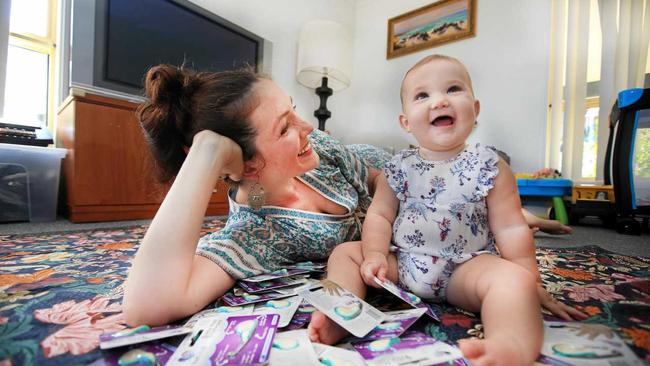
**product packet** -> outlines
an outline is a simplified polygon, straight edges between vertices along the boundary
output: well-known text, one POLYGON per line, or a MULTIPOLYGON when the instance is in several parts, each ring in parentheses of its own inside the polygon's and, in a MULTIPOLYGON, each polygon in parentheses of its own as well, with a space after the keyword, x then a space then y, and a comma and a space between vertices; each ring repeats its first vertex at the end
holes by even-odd
POLYGON ((306 330, 293 330, 295 331, 278 332, 273 342, 270 358, 270 365, 275 366, 291 366, 295 365, 316 366, 322 366, 319 361, 315 351, 309 338, 306 330))
POLYGON ((226 293, 221 299, 224 303, 230 306, 239 306, 251 304, 266 301, 283 298, 291 296, 271 291, 273 292, 254 294, 250 294, 243 291, 240 297, 231 292, 226 293))
POLYGON ((248 304, 250 305, 236 306, 220 306, 213 309, 207 309, 199 312, 194 315, 188 320, 183 325, 191 327, 195 325, 198 320, 206 318, 215 317, 220 317, 225 319, 231 316, 252 315, 254 308, 254 304, 248 304))
POLYGON ((324 287, 314 291, 307 290, 299 293, 305 300, 353 335, 360 338, 366 335, 386 318, 385 314, 380 311, 350 292, 329 280, 321 281, 324 287))
POLYGON ((268 281, 276 279, 295 276, 309 273, 309 270, 305 269, 297 268, 288 269, 284 268, 284 269, 277 270, 272 272, 251 277, 243 279, 240 281, 253 282, 259 282, 268 281))
POLYGON ((274 314, 260 315, 233 316, 226 319, 215 317, 201 319, 195 324, 193 333, 187 336, 179 346, 167 365, 261 365, 267 363, 280 315, 274 314))
POLYGON ((562 366, 566 365, 585 366, 632 366, 643 365, 643 361, 641 361, 612 329, 604 325, 578 322, 544 321, 544 341, 538 362, 544 365, 562 366))
POLYGON ((286 327, 291 321, 293 317, 303 300, 301 297, 297 296, 287 298, 274 300, 270 300, 264 303, 256 303, 253 312, 254 315, 263 314, 270 314, 275 313, 281 316, 280 317, 278 328, 286 327))
POLYGON ((445 363, 462 357, 462 353, 458 348, 437 340, 421 332, 413 331, 405 332, 401 337, 389 337, 371 341, 355 343, 351 344, 357 352, 359 352, 369 366, 387 366, 392 365, 425 366, 445 363))
POLYGON ((415 308, 417 309, 398 310, 394 311, 384 312, 386 319, 363 338, 361 340, 357 339, 351 339, 350 342, 369 341, 383 338, 398 337, 402 334, 426 312, 426 309, 422 308, 415 308))
POLYGON ((288 277, 259 282, 239 281, 237 285, 245 291, 251 294, 270 291, 271 290, 293 286, 303 284, 308 281, 305 276, 297 276, 295 277, 288 277))
POLYGON ((150 328, 147 326, 141 326, 112 333, 102 334, 100 336, 100 349, 104 350, 131 345, 143 343, 166 338, 187 334, 192 331, 192 327, 167 325, 158 327, 150 328))
POLYGON ((427 310, 426 315, 437 321, 441 321, 439 317, 429 305, 424 302, 417 296, 413 294, 402 289, 391 281, 387 279, 383 281, 374 276, 374 281, 382 287, 409 304, 415 308, 426 308, 427 310))
POLYGON ((340 365, 351 366, 365 366, 366 364, 360 354, 352 350, 349 350, 338 347, 334 347, 318 343, 311 343, 317 355, 319 360, 322 365, 336 366, 340 365))

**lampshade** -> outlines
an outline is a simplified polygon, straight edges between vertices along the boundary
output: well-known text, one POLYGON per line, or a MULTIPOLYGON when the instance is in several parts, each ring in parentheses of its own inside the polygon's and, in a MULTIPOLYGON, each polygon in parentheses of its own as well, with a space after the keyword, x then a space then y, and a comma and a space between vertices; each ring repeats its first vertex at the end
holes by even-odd
POLYGON ((314 89, 320 86, 323 76, 328 78, 329 86, 334 92, 344 89, 350 85, 351 66, 351 38, 345 27, 338 23, 331 21, 317 20, 306 23, 301 30, 298 47, 297 68, 297 79, 299 83, 307 87, 314 89))

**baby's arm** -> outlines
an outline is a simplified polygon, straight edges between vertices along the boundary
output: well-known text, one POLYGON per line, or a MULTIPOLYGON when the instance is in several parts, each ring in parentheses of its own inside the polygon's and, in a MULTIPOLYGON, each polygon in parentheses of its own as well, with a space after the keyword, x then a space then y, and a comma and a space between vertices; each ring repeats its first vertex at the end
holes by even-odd
POLYGON ((537 265, 533 236, 522 213, 521 206, 515 179, 508 165, 499 160, 498 166, 499 172, 494 185, 487 198, 488 210, 488 218, 492 232, 493 232, 502 257, 526 268, 536 279, 541 305, 556 315, 566 320, 580 320, 587 319, 587 315, 567 305, 557 301, 543 288, 537 265))
POLYGON ((372 278, 375 276, 384 281, 388 267, 387 257, 392 233, 392 225, 395 219, 399 202, 394 192, 389 185, 384 174, 380 174, 379 178, 376 185, 374 197, 366 215, 362 232, 362 249, 364 260, 361 266, 361 274, 366 284, 375 287, 379 287, 372 278))
POLYGON ((536 259, 534 243, 532 233, 522 213, 520 200, 514 176, 508 165, 500 159, 498 165, 499 173, 495 179, 494 187, 490 191, 487 198, 489 226, 495 236, 496 242, 502 257, 524 267, 540 282, 536 259))

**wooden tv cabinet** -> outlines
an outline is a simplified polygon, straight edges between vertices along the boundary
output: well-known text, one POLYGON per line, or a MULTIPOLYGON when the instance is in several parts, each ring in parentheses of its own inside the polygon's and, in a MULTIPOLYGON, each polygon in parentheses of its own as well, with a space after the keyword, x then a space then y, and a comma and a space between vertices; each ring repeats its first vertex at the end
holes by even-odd
MULTIPOLYGON (((112 221, 153 218, 170 186, 162 187, 155 179, 155 174, 151 169, 151 157, 141 129, 135 117, 136 103, 92 94, 74 88, 58 111, 57 146, 68 149, 68 153, 63 162, 63 190, 61 195, 65 201, 64 213, 73 222, 112 221)), ((216 187, 207 210, 206 215, 225 215, 228 211, 228 204, 226 194, 226 186, 221 182, 216 187)))

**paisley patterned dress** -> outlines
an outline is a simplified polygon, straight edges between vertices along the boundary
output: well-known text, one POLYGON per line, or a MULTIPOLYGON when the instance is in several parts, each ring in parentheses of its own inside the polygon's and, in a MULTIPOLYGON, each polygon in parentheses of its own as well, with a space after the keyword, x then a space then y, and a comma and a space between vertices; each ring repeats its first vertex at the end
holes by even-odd
POLYGON ((445 299, 449 278, 456 266, 480 254, 496 252, 493 235, 489 228, 486 198, 498 173, 497 163, 499 158, 493 149, 478 144, 467 147, 455 157, 444 161, 431 161, 423 159, 416 148, 401 151, 386 164, 384 171, 390 185, 399 201, 399 207, 392 231, 392 250, 396 252, 400 284, 422 298, 439 301, 445 299))
POLYGON ((286 264, 310 260, 325 260, 336 245, 347 241, 360 240, 361 224, 371 200, 367 184, 370 165, 378 169, 391 157, 383 150, 367 145, 345 146, 325 133, 315 130, 309 137, 313 148, 320 158, 320 163, 317 168, 299 177, 303 182, 328 199, 346 208, 348 212, 342 215, 325 214, 274 206, 265 206, 258 210, 254 210, 247 205, 237 203, 234 199, 236 192, 232 189, 229 193, 230 212, 226 225, 222 230, 205 236, 200 239, 196 254, 212 260, 234 278, 239 279, 279 269, 286 264))

